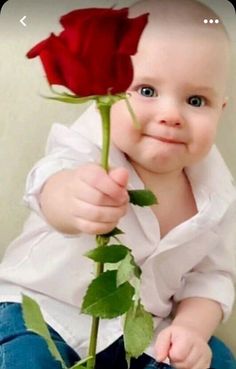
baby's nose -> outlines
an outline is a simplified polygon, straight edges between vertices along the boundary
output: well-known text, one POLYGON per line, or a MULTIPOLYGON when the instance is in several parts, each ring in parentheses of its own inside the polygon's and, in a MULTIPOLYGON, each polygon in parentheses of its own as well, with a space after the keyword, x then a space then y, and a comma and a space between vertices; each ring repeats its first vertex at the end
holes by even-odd
POLYGON ((183 125, 183 118, 181 114, 180 109, 177 105, 172 103, 167 103, 169 104, 164 104, 163 106, 159 106, 157 109, 157 114, 159 123, 162 124, 175 127, 179 127, 183 125))
POLYGON ((171 126, 175 127, 174 126, 178 127, 176 126, 181 126, 181 124, 180 120, 176 119, 168 118, 164 118, 166 119, 162 119, 161 118, 160 123, 163 124, 170 126, 171 126))

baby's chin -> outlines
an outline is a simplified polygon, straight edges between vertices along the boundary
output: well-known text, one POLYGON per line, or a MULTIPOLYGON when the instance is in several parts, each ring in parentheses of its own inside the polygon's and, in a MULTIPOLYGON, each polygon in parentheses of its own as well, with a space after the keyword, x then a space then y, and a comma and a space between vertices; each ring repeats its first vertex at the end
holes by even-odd
POLYGON ((148 174, 160 175, 174 173, 178 173, 182 171, 185 167, 187 162, 179 159, 172 156, 162 155, 156 155, 150 156, 152 157, 146 155, 142 157, 134 156, 133 157, 128 155, 129 154, 125 154, 125 155, 127 159, 138 173, 145 172, 150 173, 148 174))

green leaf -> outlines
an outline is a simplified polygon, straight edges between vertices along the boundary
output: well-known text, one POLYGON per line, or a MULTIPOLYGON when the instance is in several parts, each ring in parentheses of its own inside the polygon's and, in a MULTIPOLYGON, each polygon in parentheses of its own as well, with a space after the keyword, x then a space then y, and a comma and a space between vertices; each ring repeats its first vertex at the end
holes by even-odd
POLYGON ((97 317, 104 318, 113 318, 121 315, 125 313, 130 307, 132 303, 132 298, 135 292, 133 287, 127 282, 117 287, 117 270, 110 270, 103 273, 98 277, 93 280, 87 289, 86 294, 83 300, 81 311, 84 313, 97 317))
POLYGON ((129 251, 129 250, 126 246, 119 244, 115 245, 103 246, 97 247, 85 253, 85 255, 96 262, 109 263, 116 263, 125 258, 125 257, 129 251))
MULTIPOLYGON (((56 91, 56 90, 53 86, 49 84, 49 87, 52 93, 55 95, 62 97, 69 97, 74 99, 78 99, 82 102, 86 102, 90 100, 96 100, 98 96, 96 95, 92 95, 84 97, 79 96, 72 93, 69 93, 65 91, 61 92, 56 91)), ((42 96, 47 98, 49 97, 44 96, 42 96)), ((50 99, 52 97, 50 96, 49 96, 50 99)))
POLYGON ((134 270, 135 268, 133 264, 131 263, 132 257, 130 253, 128 253, 124 259, 123 259, 118 267, 117 272, 117 284, 118 286, 130 280, 134 275, 134 270))
POLYGON ((78 104, 82 104, 90 101, 95 98, 93 96, 85 97, 74 97, 63 94, 63 95, 56 97, 41 95, 43 97, 47 99, 62 102, 67 103, 78 104))
POLYGON ((119 234, 124 234, 124 232, 118 228, 116 226, 113 230, 107 233, 102 235, 102 236, 109 237, 113 237, 119 234))
POLYGON ((44 338, 47 343, 49 351, 55 359, 61 363, 63 369, 67 368, 64 361, 61 356, 54 342, 51 337, 47 326, 45 322, 39 306, 36 301, 29 297, 30 296, 23 295, 22 307, 23 311, 23 317, 27 328, 37 334, 44 338))
POLYGON ((152 315, 145 310, 139 299, 138 307, 137 305, 136 309, 133 303, 131 307, 127 313, 125 318, 124 331, 124 339, 125 349, 128 355, 136 358, 141 355, 150 343, 153 337, 154 330, 153 325, 152 315))
POLYGON ((149 190, 144 189, 142 190, 128 190, 129 198, 131 203, 135 205, 142 206, 148 206, 159 203, 158 202, 156 196, 149 190))
POLYGON ((120 263, 118 267, 117 274, 117 285, 119 285, 125 282, 130 280, 133 276, 136 276, 138 278, 140 278, 141 272, 141 270, 139 266, 135 263, 133 255, 132 255, 130 251, 120 263))

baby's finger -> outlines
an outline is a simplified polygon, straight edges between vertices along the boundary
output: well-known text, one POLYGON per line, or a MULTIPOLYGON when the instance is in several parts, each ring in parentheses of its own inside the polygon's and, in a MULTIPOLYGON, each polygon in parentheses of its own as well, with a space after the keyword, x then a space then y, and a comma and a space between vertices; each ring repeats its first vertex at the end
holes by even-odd
POLYGON ((92 164, 91 167, 87 167, 82 173, 81 171, 80 177, 83 181, 87 183, 94 188, 95 188, 100 191, 104 194, 109 196, 114 199, 118 201, 125 201, 128 197, 127 191, 123 188, 110 177, 103 168, 100 167, 95 165, 92 167, 92 164))
POLYGON ((169 355, 171 363, 179 363, 185 361, 188 356, 190 353, 193 347, 193 344, 191 344, 184 339, 180 339, 173 342, 169 352, 169 355))
POLYGON ((126 188, 128 183, 128 170, 124 168, 114 168, 116 169, 111 169, 109 172, 109 176, 119 185, 122 187, 126 188))
POLYGON ((76 217, 74 220, 74 225, 78 230, 88 234, 94 235, 97 234, 104 234, 109 232, 116 227, 116 223, 103 223, 93 222, 82 218, 76 217))
POLYGON ((127 210, 127 206, 125 205, 119 207, 105 206, 97 206, 80 200, 76 200, 75 207, 73 211, 72 210, 72 214, 74 217, 78 217, 94 222, 105 223, 109 223, 118 222, 121 217, 124 216, 127 210))
POLYGON ((106 195, 97 189, 93 187, 92 187, 87 183, 83 181, 80 181, 79 186, 74 188, 73 192, 75 195, 75 199, 81 200, 90 204, 96 205, 99 206, 116 206, 114 207, 120 206, 124 204, 127 204, 128 201, 126 199, 122 201, 119 199, 120 201, 116 200, 110 196, 106 195))
POLYGON ((168 329, 164 329, 164 330, 160 332, 157 338, 155 346, 156 352, 156 360, 159 362, 163 362, 169 356, 169 352, 171 345, 171 331, 168 329))

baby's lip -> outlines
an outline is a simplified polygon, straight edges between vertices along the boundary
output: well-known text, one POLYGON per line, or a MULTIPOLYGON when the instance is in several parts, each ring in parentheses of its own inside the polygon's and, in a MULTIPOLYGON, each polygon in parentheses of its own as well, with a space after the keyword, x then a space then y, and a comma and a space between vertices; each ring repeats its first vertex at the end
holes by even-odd
POLYGON ((175 144, 182 144, 185 143, 176 139, 161 137, 157 136, 157 139, 163 142, 175 144))
POLYGON ((148 135, 146 136, 152 137, 162 142, 173 144, 184 144, 184 142, 176 138, 162 137, 163 136, 153 135, 148 135))

